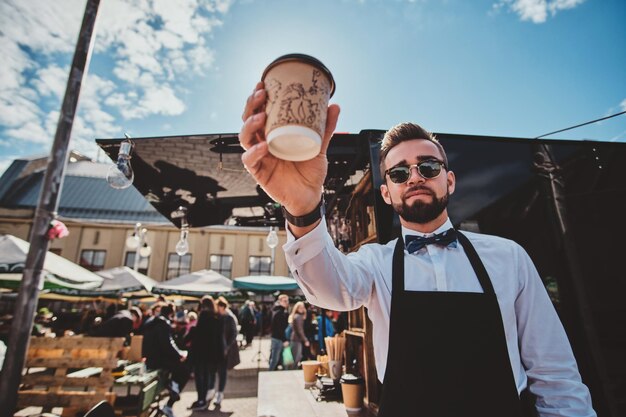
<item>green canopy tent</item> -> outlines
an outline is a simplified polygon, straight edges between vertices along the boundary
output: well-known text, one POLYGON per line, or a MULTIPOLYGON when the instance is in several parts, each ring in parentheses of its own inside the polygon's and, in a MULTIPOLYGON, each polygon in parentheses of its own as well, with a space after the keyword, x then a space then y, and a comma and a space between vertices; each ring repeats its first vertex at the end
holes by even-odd
POLYGON ((281 276, 272 276, 261 275, 257 276, 248 276, 235 278, 233 282, 236 289, 251 291, 262 292, 289 291, 294 291, 299 290, 297 282, 292 278, 281 276))
MULTIPOLYGON (((103 278, 84 268, 62 257, 51 252, 47 252, 43 268, 41 290, 59 290, 64 289, 87 290, 99 287, 103 283, 103 278)), ((30 245, 28 242, 11 235, 0 235, 0 288, 18 290, 22 278, 22 273, 30 245)))

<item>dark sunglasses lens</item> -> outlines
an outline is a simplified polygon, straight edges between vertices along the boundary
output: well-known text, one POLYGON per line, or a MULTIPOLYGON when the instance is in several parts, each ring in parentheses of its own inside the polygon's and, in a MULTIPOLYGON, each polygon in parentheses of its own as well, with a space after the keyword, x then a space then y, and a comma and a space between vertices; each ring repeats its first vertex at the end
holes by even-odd
POLYGON ((399 167, 392 168, 389 172, 388 174, 391 181, 395 183, 403 183, 407 181, 409 177, 410 169, 409 167, 405 166, 397 166, 399 167))
POLYGON ((423 177, 428 179, 437 177, 440 174, 442 166, 440 162, 436 161, 424 161, 418 165, 418 169, 420 173, 423 177))

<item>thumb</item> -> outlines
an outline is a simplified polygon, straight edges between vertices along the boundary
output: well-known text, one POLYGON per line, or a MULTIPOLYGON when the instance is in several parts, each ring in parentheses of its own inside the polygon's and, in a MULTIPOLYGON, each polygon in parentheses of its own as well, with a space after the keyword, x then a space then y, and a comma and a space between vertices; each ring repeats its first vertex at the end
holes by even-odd
POLYGON ((340 113, 340 109, 339 105, 335 104, 331 104, 328 108, 327 113, 327 118, 325 130, 321 148, 321 154, 326 154, 332 135, 337 125, 338 119, 340 113))

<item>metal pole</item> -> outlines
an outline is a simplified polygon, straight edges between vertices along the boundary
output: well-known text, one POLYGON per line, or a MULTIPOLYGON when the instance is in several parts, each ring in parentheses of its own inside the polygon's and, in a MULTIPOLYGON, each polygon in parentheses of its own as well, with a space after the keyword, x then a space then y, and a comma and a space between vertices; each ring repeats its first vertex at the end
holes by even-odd
POLYGON ((30 248, 28 253, 16 303, 13 321, 11 327, 4 366, 0 378, 0 417, 12 417, 17 405, 17 396, 37 304, 42 274, 42 270, 49 243, 47 236, 48 227, 57 209, 67 162, 68 147, 82 82, 86 73, 94 39, 92 35, 94 30, 100 0, 88 0, 86 6, 81 28, 77 42, 58 122, 57 128, 35 214, 30 239, 30 248))

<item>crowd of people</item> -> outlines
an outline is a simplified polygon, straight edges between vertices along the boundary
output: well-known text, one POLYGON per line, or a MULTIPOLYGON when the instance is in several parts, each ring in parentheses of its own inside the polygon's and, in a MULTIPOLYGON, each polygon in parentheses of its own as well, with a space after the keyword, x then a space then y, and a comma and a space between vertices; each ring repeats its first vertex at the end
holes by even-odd
POLYGON ((324 337, 339 333, 347 328, 347 315, 329 310, 320 310, 302 301, 290 303, 289 297, 281 293, 273 303, 263 303, 259 306, 252 300, 245 301, 242 306, 232 305, 223 297, 214 298, 207 294, 197 304, 187 309, 177 306, 161 297, 150 306, 142 304, 121 309, 118 304, 109 304, 74 314, 72 321, 63 311, 56 314, 45 306, 38 310, 32 335, 50 337, 83 334, 96 337, 124 337, 128 346, 133 335, 143 335, 141 354, 148 370, 160 370, 168 380, 169 399, 163 410, 168 417, 173 417, 172 405, 180 399, 180 393, 193 375, 197 398, 189 408, 195 410, 206 410, 212 402, 218 408, 223 400, 229 370, 240 363, 239 350, 249 348, 255 337, 270 335, 271 341, 269 370, 298 368, 300 362, 324 353, 324 337), (294 362, 284 363, 282 353, 288 349, 294 362))
POLYGON ((344 331, 347 327, 347 312, 340 313, 330 310, 319 310, 301 301, 296 302, 290 310, 289 297, 282 293, 277 299, 272 310, 271 327, 271 342, 269 364, 269 369, 273 371, 279 369, 289 369, 301 366, 302 361, 315 358, 319 354, 325 354, 324 338, 344 331), (284 350, 289 349, 294 363, 284 363, 284 350))

